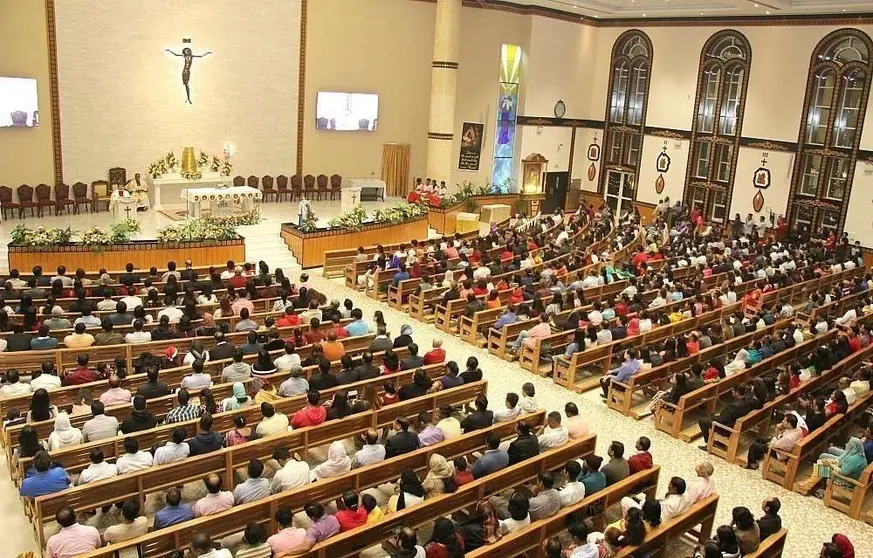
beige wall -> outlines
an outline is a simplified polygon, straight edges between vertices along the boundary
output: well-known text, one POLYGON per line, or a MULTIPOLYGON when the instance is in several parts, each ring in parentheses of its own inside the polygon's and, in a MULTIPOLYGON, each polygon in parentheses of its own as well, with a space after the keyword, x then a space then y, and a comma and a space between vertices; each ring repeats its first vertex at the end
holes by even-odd
POLYGON ((419 176, 425 173, 435 7, 431 4, 401 0, 309 0, 308 7, 307 55, 304 127, 304 172, 314 174, 335 172, 345 177, 380 176, 383 143, 411 143, 411 176, 419 176), (318 91, 370 92, 379 94, 378 129, 374 132, 344 132, 315 130, 316 95, 318 91))
POLYGON ((43 1, 0 0, 0 75, 11 77, 29 77, 38 79, 40 127, 28 129, 0 129, 0 185, 7 185, 14 189, 22 183, 34 185, 42 182, 53 184, 54 174, 49 66, 45 5, 43 1))

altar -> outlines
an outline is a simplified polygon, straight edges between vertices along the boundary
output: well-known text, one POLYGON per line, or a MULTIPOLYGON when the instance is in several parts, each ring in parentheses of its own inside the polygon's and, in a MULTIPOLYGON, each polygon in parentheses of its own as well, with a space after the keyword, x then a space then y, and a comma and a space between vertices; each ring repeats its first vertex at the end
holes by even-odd
POLYGON ((164 204, 174 204, 175 200, 180 199, 183 190, 188 189, 207 188, 230 184, 231 179, 216 172, 204 172, 200 179, 192 180, 184 178, 178 173, 169 173, 156 178, 148 178, 147 181, 150 187, 150 197, 151 207, 155 210, 164 210, 164 204))
POLYGON ((360 188, 360 201, 376 201, 380 199, 384 202, 386 191, 386 184, 382 179, 368 178, 352 178, 346 181, 347 188, 360 188))
POLYGON ((230 215, 234 214, 249 213, 257 209, 263 195, 260 190, 244 186, 218 188, 210 187, 184 188, 179 196, 187 203, 188 216, 194 218, 200 218, 204 208, 208 209, 210 215, 215 216, 222 214, 230 215))

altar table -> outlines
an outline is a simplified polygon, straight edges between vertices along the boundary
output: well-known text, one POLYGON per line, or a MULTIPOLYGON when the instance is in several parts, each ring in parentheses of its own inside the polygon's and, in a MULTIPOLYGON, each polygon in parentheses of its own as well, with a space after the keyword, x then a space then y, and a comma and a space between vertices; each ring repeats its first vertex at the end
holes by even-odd
POLYGON ((230 214, 251 212, 260 202, 263 194, 260 190, 244 186, 237 186, 224 188, 205 187, 195 188, 184 188, 179 196, 187 202, 188 213, 189 217, 200 218, 203 205, 208 207, 212 216, 218 215, 220 207, 227 207, 230 214))
POLYGON ((351 178, 346 183, 346 187, 356 187, 361 188, 361 201, 376 201, 378 198, 384 201, 386 192, 386 184, 382 179, 366 178, 351 178))
POLYGON ((179 173, 166 174, 156 179, 148 178, 147 181, 150 187, 150 194, 151 207, 155 210, 164 209, 164 204, 171 204, 180 197, 182 190, 186 189, 218 186, 231 184, 232 179, 217 172, 203 173, 202 178, 195 180, 184 179, 179 173))

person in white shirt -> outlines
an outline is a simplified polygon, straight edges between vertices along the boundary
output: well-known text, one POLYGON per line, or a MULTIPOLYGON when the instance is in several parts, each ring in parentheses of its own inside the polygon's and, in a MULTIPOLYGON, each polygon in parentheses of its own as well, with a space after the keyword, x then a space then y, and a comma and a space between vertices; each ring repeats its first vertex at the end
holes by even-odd
POLYGON ((494 422, 505 422, 513 420, 519 416, 521 412, 521 408, 518 404, 519 400, 518 394, 511 392, 506 395, 505 408, 494 411, 494 422))
POLYGON ((86 328, 100 327, 101 323, 102 323, 100 318, 92 315, 91 309, 87 308, 82 310, 82 315, 77 318, 74 322, 74 325, 81 323, 85 324, 86 328))
POLYGON ((569 435, 566 427, 561 424, 561 414, 556 411, 548 413, 547 421, 547 425, 543 432, 538 438, 540 450, 542 451, 563 446, 569 441, 569 435))
POLYGON ((853 321, 858 318, 858 313, 855 308, 851 308, 845 312, 844 315, 836 319, 835 321, 837 325, 845 325, 853 321))
POLYGON ((666 305, 666 299, 667 295, 665 290, 661 290, 656 297, 652 300, 648 306, 649 309, 653 309, 662 307, 666 305))
POLYGON ((190 548, 190 556, 198 558, 233 558, 231 551, 225 548, 215 548, 212 540, 209 534, 201 531, 194 534, 191 541, 190 548))
POLYGON ((162 310, 158 313, 158 320, 163 316, 167 316, 171 323, 178 323, 183 315, 183 311, 175 306, 175 302, 174 297, 167 297, 165 301, 166 308, 162 310))
POLYGON ((273 494, 293 489, 308 484, 311 476, 309 465, 304 461, 298 460, 296 455, 292 457, 287 448, 279 448, 273 452, 273 458, 277 461, 281 468, 277 470, 271 482, 270 488, 273 494))
POLYGON ((263 402, 260 407, 263 418, 256 428, 256 431, 259 437, 264 437, 287 430, 289 425, 289 420, 287 415, 275 411, 273 405, 267 402, 263 402))
POLYGON ((105 293, 105 298, 97 303, 97 311, 114 311, 116 308, 116 301, 111 298, 112 294, 111 290, 107 290, 105 293))
POLYGON ((368 429, 365 435, 365 439, 366 443, 363 445, 362 449, 356 452, 352 460, 352 468, 358 468, 384 461, 386 453, 385 446, 378 443, 378 432, 373 429, 368 429))
POLYGON ((20 381, 20 376, 18 370, 11 369, 6 372, 6 383, 0 387, 0 396, 8 397, 27 394, 31 393, 32 387, 30 383, 20 381))
POLYGON ((128 310, 131 312, 137 307, 143 305, 142 299, 136 295, 136 290, 132 287, 128 287, 127 292, 127 296, 121 298, 121 302, 124 302, 126 305, 128 310))
POLYGON ((212 385, 212 380, 210 375, 204 372, 203 361, 197 360, 192 365, 192 374, 185 376, 182 380, 181 387, 190 391, 198 391, 212 385))
POLYGON ((440 407, 440 415, 441 419, 435 426, 442 431, 446 440, 451 440, 458 437, 462 434, 462 430, 460 422, 454 415, 452 407, 448 405, 444 405, 440 407))
POLYGON ((573 505, 585 498, 585 485, 577 480, 582 472, 582 468, 579 462, 575 460, 570 460, 565 466, 565 470, 567 474, 568 481, 559 492, 562 507, 573 505))
POLYGON ((684 495, 685 500, 688 507, 716 492, 715 491, 715 485, 711 477, 714 472, 713 464, 706 462, 702 462, 696 466, 695 470, 698 476, 697 480, 693 482, 684 495))
MULTIPOLYGON (((673 518, 688 509, 689 505, 685 498, 686 486, 684 479, 677 477, 672 477, 669 482, 666 497, 659 501, 661 508, 661 518, 662 524, 666 524, 673 518)), ((646 497, 643 492, 633 497, 624 497, 621 501, 622 514, 626 516, 626 511, 631 507, 636 507, 641 509, 646 497)))
POLYGON ((601 311, 602 306, 599 302, 595 302, 592 310, 588 313, 587 317, 590 324, 596 327, 600 325, 603 321, 603 317, 601 311))
POLYGON ((81 472, 78 480, 78 484, 87 484, 99 480, 114 477, 118 475, 116 464, 106 463, 102 449, 98 448, 93 448, 90 452, 89 457, 92 463, 81 472))
POLYGON ((151 333, 143 330, 144 325, 142 320, 133 320, 133 326, 134 330, 131 332, 126 334, 124 338, 127 343, 133 344, 146 343, 152 341, 151 333))
POLYGON ((173 430, 170 441, 156 449, 153 462, 154 465, 160 465, 180 461, 188 457, 190 453, 189 445, 185 442, 187 434, 184 428, 179 427, 173 430))
POLYGON ((286 343, 285 348, 285 354, 279 357, 274 360, 274 365, 279 372, 285 372, 290 371, 293 366, 301 366, 301 360, 295 349, 294 345, 290 343, 286 343))
POLYGON ((129 472, 145 469, 151 467, 154 460, 152 454, 147 451, 141 451, 137 439, 130 437, 124 440, 124 444, 125 454, 117 458, 116 463, 118 474, 125 474, 129 472))
POLYGON ((235 275, 235 271, 236 267, 233 261, 228 260, 227 264, 227 268, 221 272, 220 276, 221 280, 225 281, 229 279, 235 275))
POLYGON ((56 375, 54 367, 51 362, 44 362, 40 371, 35 372, 30 381, 30 386, 33 391, 40 389, 44 389, 51 391, 60 388, 62 384, 61 379, 56 375))

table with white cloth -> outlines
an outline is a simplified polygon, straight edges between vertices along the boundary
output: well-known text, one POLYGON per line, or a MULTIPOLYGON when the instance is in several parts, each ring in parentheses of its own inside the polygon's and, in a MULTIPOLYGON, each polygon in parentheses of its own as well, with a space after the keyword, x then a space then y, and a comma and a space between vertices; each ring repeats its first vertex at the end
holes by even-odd
POLYGON ((212 187, 190 188, 183 189, 180 196, 187 204, 188 216, 194 218, 199 218, 203 212, 208 211, 212 216, 248 213, 258 209, 263 195, 260 190, 244 186, 216 188, 212 187))
POLYGON ((231 184, 232 179, 217 172, 203 172, 201 178, 192 180, 184 178, 178 173, 169 173, 156 178, 147 179, 150 189, 150 197, 151 207, 155 210, 163 210, 165 205, 172 204, 177 200, 184 189, 222 186, 231 184))
POLYGON ((386 184, 384 180, 372 178, 352 178, 345 181, 344 186, 351 188, 360 188, 361 196, 361 201, 375 201, 380 199, 384 201, 386 194, 386 184))

